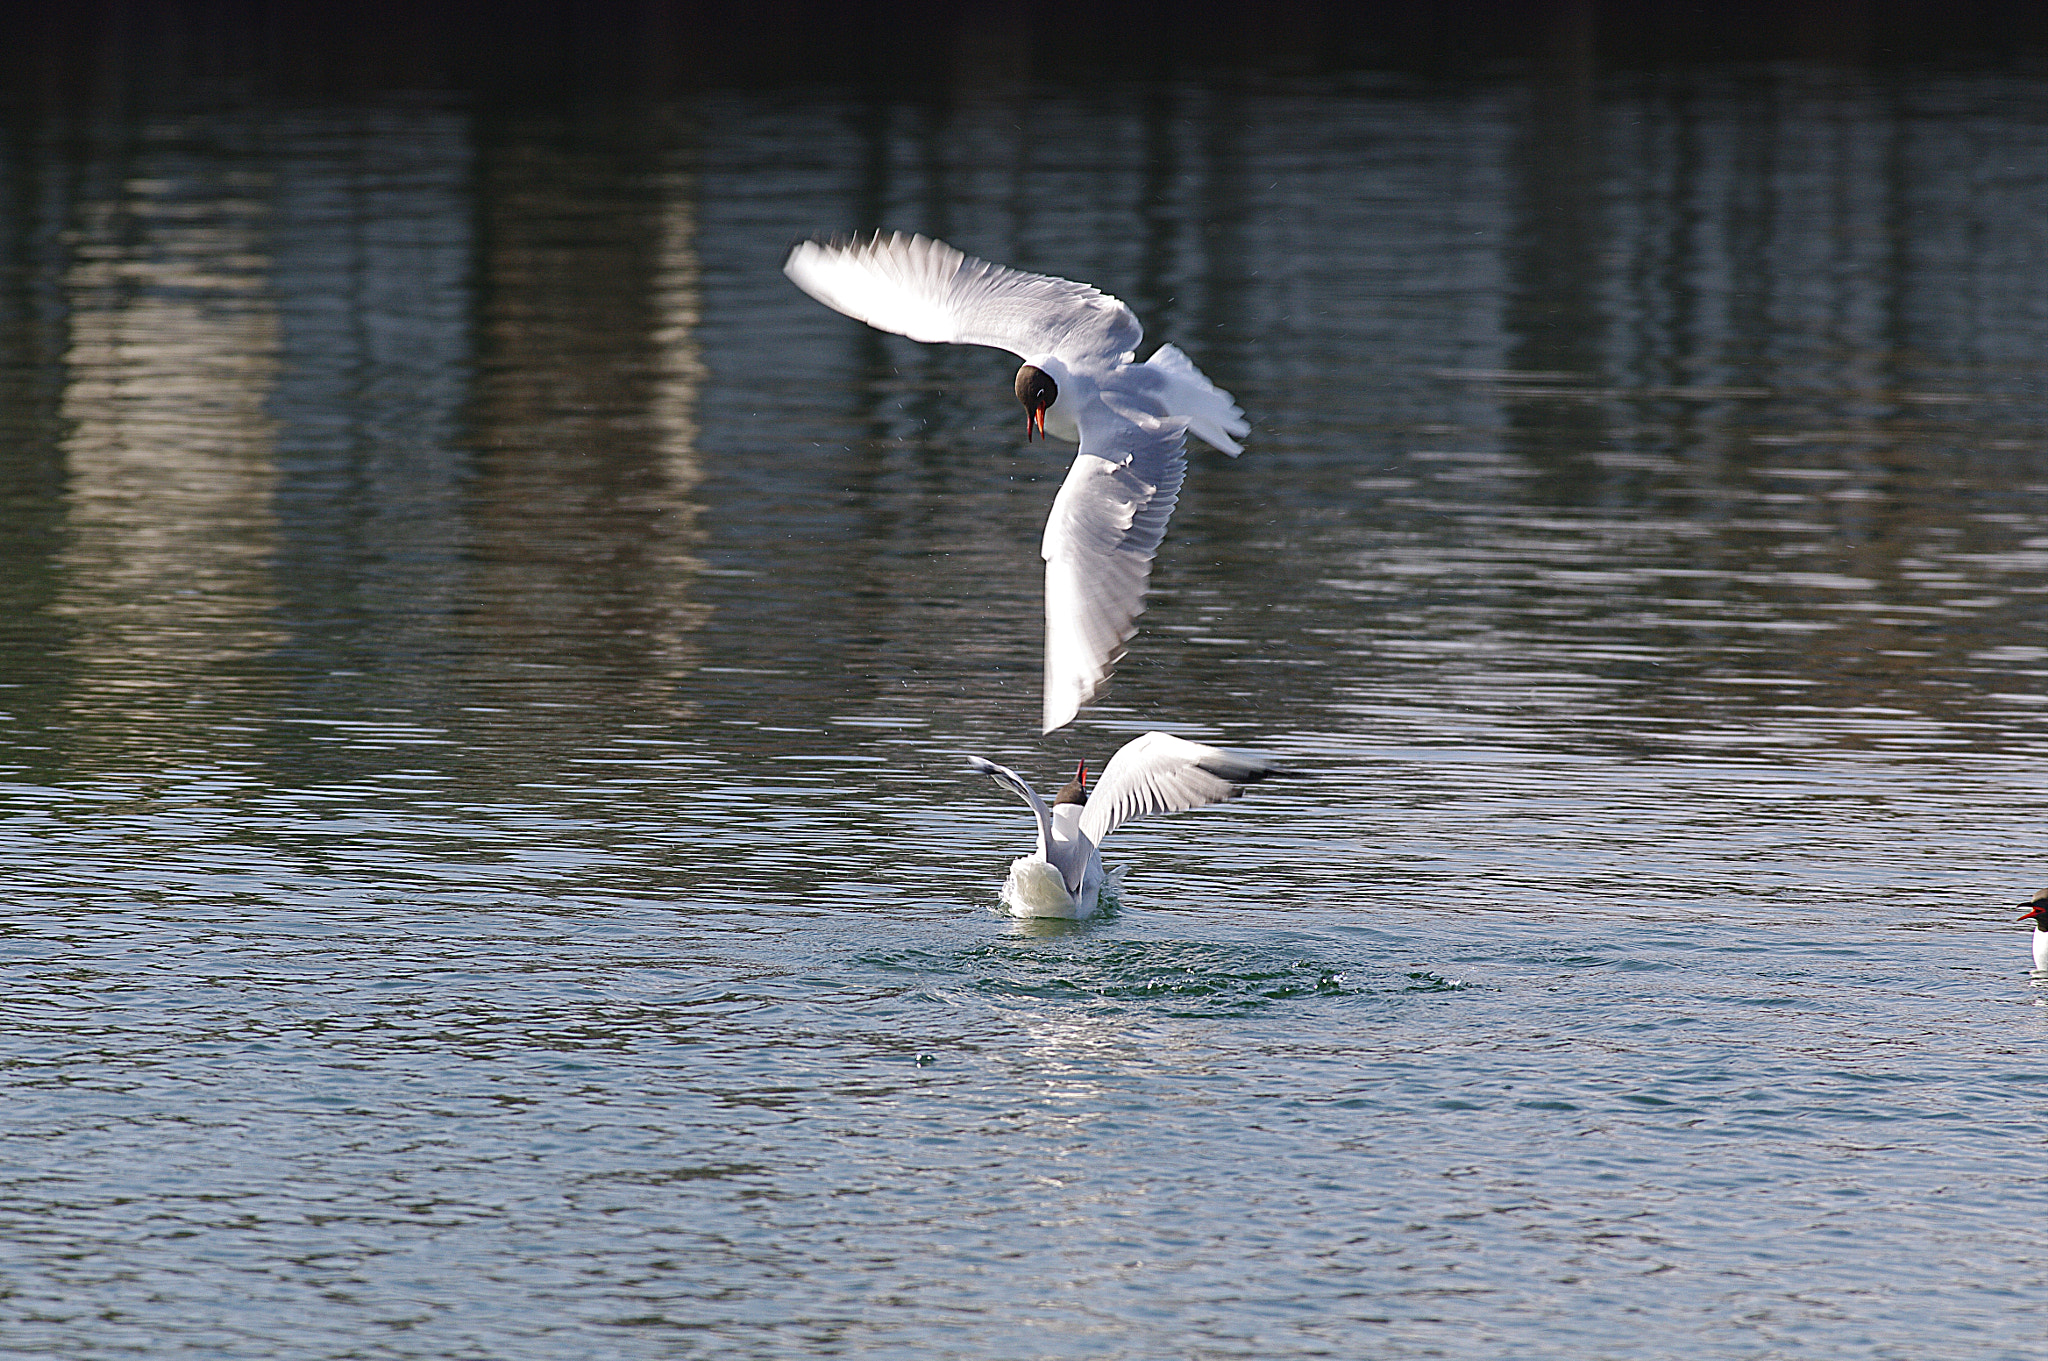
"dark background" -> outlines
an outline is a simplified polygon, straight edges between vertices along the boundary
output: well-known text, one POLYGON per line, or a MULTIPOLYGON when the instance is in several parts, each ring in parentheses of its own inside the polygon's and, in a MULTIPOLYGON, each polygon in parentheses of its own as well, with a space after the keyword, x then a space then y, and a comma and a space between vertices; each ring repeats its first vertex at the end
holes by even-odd
POLYGON ((1566 0, 1527 5, 1473 0, 1354 5, 1275 0, 1252 3, 1050 0, 1034 4, 881 0, 859 5, 800 0, 721 5, 678 0, 303 3, 297 0, 53 0, 9 7, 11 36, 0 47, 1 97, 14 106, 138 101, 154 106, 256 97, 315 98, 386 89, 439 89, 512 104, 655 98, 694 90, 810 82, 883 83, 900 93, 942 92, 965 74, 1033 81, 1233 77, 1257 82, 1364 71, 1459 79, 1542 64, 1603 71, 1697 63, 1825 62, 1863 68, 1992 63, 2048 67, 2048 6, 2033 0, 1837 0, 1833 3, 1689 3, 1684 0, 1566 0))

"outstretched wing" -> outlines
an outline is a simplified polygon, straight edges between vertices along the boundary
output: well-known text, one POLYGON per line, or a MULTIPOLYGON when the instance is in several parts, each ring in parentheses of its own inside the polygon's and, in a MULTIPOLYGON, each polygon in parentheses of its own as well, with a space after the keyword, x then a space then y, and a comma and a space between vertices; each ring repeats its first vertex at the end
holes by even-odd
POLYGON ((1038 824, 1040 836, 1038 854, 1042 857, 1047 855, 1052 842, 1052 831, 1050 810, 1035 790, 1016 771, 974 755, 965 755, 969 767, 991 776, 1018 793, 1032 809, 1038 824))
POLYGON ((1121 824, 1135 817, 1200 807, 1237 797, 1242 786, 1278 773, 1274 764, 1261 758, 1226 751, 1155 731, 1130 741, 1112 757, 1090 794, 1080 822, 1082 831, 1097 845, 1121 824))
POLYGON ((1142 611, 1151 562, 1161 542, 1185 475, 1185 420, 1146 414, 1106 398, 1102 405, 1085 408, 1080 418, 1080 449, 1053 506, 1044 536, 1046 622, 1043 731, 1050 732, 1072 720, 1081 706, 1096 695, 1122 656, 1142 611))
POLYGON ((940 241, 918 235, 878 234, 866 238, 798 244, 790 253, 783 270, 804 291, 834 309, 881 329, 922 341, 985 345, 1007 350, 1023 359, 1053 354, 1065 359, 1114 359, 1132 352, 1142 339, 1142 326, 1124 303, 1085 284, 1006 268, 973 258, 940 241))

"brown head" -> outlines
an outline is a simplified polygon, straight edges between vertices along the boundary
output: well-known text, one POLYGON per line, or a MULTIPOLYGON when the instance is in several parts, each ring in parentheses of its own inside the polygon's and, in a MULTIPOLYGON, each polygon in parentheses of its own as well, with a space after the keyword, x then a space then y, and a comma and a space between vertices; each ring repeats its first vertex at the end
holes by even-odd
POLYGON ((1087 776, 1085 760, 1078 765, 1075 779, 1061 788, 1055 799, 1055 806, 1063 804, 1085 804, 1087 800, 1086 782, 1087 776))
POLYGON ((2034 919, 2037 930, 2048 930, 2048 888, 2039 889, 2029 900, 2018 905, 2031 909, 2021 915, 2020 920, 2034 919))
POLYGON ((1057 400, 1058 388, 1053 379, 1042 370, 1031 364, 1024 364, 1017 372, 1015 384, 1016 395, 1027 411, 1027 443, 1034 434, 1044 438, 1044 413, 1057 400))

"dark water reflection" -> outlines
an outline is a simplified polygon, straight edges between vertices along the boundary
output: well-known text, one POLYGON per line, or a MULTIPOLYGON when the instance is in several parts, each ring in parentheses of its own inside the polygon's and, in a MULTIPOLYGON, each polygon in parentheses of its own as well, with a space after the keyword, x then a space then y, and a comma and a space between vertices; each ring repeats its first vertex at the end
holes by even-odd
POLYGON ((2040 879, 2034 790, 2048 746, 2048 91, 2018 76, 1855 78, 1803 69, 1594 82, 1567 61, 1554 78, 1444 86, 1124 87, 1084 96, 1016 83, 937 105, 784 93, 579 115, 498 114, 432 98, 242 115, 17 122, 0 152, 0 867, 7 881, 18 1301, 0 1346, 108 1356, 147 1334, 165 1351, 212 1355, 1001 1354, 1028 1328, 1045 1355, 1144 1355, 1195 1336, 1214 1355, 1754 1355, 1854 1326, 1876 1355, 1991 1356, 2027 1303, 1986 1284, 2034 1252, 2024 1169, 2043 1136, 2022 946, 1993 909, 2040 879), (1038 741, 1039 533, 1062 468, 1020 440, 1005 357, 883 337, 814 305, 777 268, 794 236, 875 224, 928 230, 988 257, 1101 283, 1237 395, 1256 427, 1242 460, 1196 451, 1132 657, 1076 729, 1038 741), (1045 773, 1151 724, 1279 752, 1309 775, 1227 810, 1120 833, 1138 891, 1099 929, 1029 937, 982 912, 1025 824, 956 768, 976 748, 1045 773), (1668 1321, 1651 1350, 1627 1320, 1668 1321))
MULTIPOLYGON (((925 227, 998 257, 1105 281, 1237 390, 1259 425, 1257 460, 1198 459, 1141 646, 1106 711, 1287 732, 1328 708, 1446 678, 1536 701, 1561 667, 1601 694, 1558 695, 1602 731, 1656 746, 1671 723, 1826 731, 1808 717, 1893 702, 1966 744, 2030 743, 2040 566, 2041 94, 2030 84, 1960 79, 1884 88, 1801 74, 1598 90, 1565 81, 1443 95, 1244 95, 1169 86, 1080 101, 1027 91, 953 108, 714 100, 644 124, 497 120, 431 107, 137 125, 18 142, 12 159, 11 584, 22 721, 54 740, 52 771, 94 769, 143 714, 253 686, 257 709, 444 705, 453 688, 516 715, 588 684, 660 722, 904 704, 980 729, 1035 684, 1034 538, 1057 468, 1015 444, 992 353, 928 349, 846 325, 789 291, 772 266, 792 233, 874 221, 925 227)), ((564 717, 494 724, 493 762, 530 741, 552 762, 564 717)))

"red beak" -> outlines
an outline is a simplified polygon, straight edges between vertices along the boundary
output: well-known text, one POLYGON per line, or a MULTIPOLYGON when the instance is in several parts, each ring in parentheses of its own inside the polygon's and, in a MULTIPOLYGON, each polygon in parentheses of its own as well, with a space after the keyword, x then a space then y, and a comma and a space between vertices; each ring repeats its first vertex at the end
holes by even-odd
POLYGON ((1040 438, 1044 438, 1044 407, 1038 407, 1027 410, 1027 442, 1031 442, 1034 432, 1040 438))
POLYGON ((1087 772, 1085 760, 1082 760, 1077 767, 1076 782, 1082 786, 1084 790, 1087 782, 1087 772))

